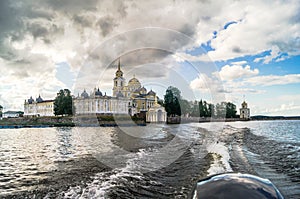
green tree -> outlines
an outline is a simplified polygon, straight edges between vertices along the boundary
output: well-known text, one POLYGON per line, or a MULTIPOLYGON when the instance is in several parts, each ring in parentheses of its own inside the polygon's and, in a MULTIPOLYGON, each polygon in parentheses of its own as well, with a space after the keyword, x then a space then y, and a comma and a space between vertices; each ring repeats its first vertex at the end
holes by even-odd
POLYGON ((54 101, 54 114, 57 115, 72 115, 73 111, 71 110, 73 109, 72 102, 72 98, 70 90, 66 89, 61 89, 57 94, 57 95, 54 101))
POLYGON ((236 114, 237 113, 236 109, 236 105, 232 104, 234 103, 228 102, 226 104, 226 118, 233 118, 237 117, 236 114))
POLYGON ((216 111, 217 117, 220 117, 225 118, 223 117, 229 118, 233 118, 237 117, 236 113, 237 113, 236 109, 236 105, 230 102, 221 102, 216 105, 216 111))
POLYGON ((203 102, 204 116, 204 117, 208 117, 209 115, 209 110, 208 112, 209 106, 208 108, 209 104, 205 101, 203 102))
POLYGON ((168 116, 181 116, 181 106, 180 108, 181 93, 178 88, 170 86, 169 86, 167 90, 166 89, 166 93, 164 96, 164 105, 168 116))
POLYGON ((3 108, 0 104, 0 119, 2 116, 2 112, 3 108))
POLYGON ((208 107, 208 117, 214 117, 215 115, 215 108, 214 104, 209 104, 208 107))
POLYGON ((200 117, 204 117, 205 115, 204 110, 204 106, 202 100, 202 98, 199 103, 199 107, 200 117))

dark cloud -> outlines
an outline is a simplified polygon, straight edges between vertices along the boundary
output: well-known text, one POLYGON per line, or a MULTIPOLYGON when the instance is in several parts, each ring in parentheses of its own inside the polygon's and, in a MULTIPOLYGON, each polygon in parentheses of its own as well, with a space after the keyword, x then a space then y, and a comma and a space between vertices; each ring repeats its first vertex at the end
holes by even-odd
POLYGON ((29 29, 31 30, 33 36, 36 38, 46 36, 44 35, 48 34, 48 29, 40 24, 36 23, 32 24, 31 24, 29 29))
POLYGON ((1 26, 0 32, 0 36, 2 37, 6 34, 7 34, 13 30, 20 27, 22 24, 21 20, 18 19, 18 10, 15 8, 13 6, 11 2, 7 0, 3 0, 1 1, 0 2, 0 28, 1 26))
POLYGON ((20 79, 25 78, 30 76, 32 77, 39 78, 44 76, 45 74, 50 73, 54 70, 55 70, 49 63, 49 59, 46 57, 42 55, 30 55, 30 56, 17 59, 12 62, 11 62, 4 67, 6 67, 8 71, 12 71, 11 76, 20 79))
POLYGON ((195 34, 196 28, 195 30, 194 24, 185 24, 180 28, 179 32, 180 32, 190 37, 191 37, 195 34))
POLYGON ((235 46, 232 48, 232 52, 237 53, 242 53, 243 52, 241 48, 237 46, 235 46))
POLYGON ((31 19, 35 19, 37 18, 42 19, 51 20, 52 16, 51 12, 48 10, 44 10, 32 1, 4 0, 0 2, 0 28, 1 26, 0 33, 0 57, 6 60, 16 59, 18 54, 17 50, 13 49, 10 43, 12 41, 20 41, 24 39, 25 33, 30 32, 35 37, 40 37, 44 35, 49 31, 44 27, 36 23, 28 26, 26 20, 31 19))
POLYGON ((91 17, 84 15, 76 15, 78 14, 74 15, 73 19, 75 23, 79 24, 84 27, 88 27, 92 25, 93 23, 93 19, 91 17))
POLYGON ((67 12, 69 14, 75 14, 83 11, 84 10, 96 10, 97 6, 98 0, 49 0, 45 1, 41 1, 41 3, 44 3, 44 5, 48 6, 53 9, 56 10, 67 12))
POLYGON ((97 24, 101 29, 103 37, 104 36, 105 36, 111 32, 112 32, 113 28, 117 25, 113 18, 110 16, 105 16, 107 17, 103 17, 98 20, 97 24))
MULTIPOLYGON (((140 49, 129 52, 121 57, 122 64, 123 66, 131 68, 140 65, 142 65, 150 63, 155 63, 159 62, 164 58, 173 53, 160 49, 144 48, 146 49, 140 49)), ((119 59, 115 60, 118 61, 118 60, 119 59)))

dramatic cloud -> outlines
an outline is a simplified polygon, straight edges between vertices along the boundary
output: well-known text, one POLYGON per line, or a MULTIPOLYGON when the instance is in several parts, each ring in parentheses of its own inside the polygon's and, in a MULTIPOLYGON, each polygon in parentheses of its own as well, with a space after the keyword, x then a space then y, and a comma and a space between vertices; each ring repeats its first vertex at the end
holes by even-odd
POLYGON ((251 70, 250 66, 248 65, 244 67, 241 65, 226 65, 222 67, 219 73, 220 77, 224 80, 235 80, 235 79, 247 77, 256 75, 260 72, 258 71, 260 70, 256 69, 251 70))
MULTIPOLYGON (((118 56, 123 56, 122 61, 127 68, 152 63, 171 65, 175 62, 169 55, 180 55, 175 57, 193 61, 225 60, 250 55, 266 53, 255 61, 259 62, 268 63, 273 60, 278 61, 300 54, 300 17, 299 13, 300 3, 296 0, 280 1, 263 1, 257 0, 237 1, 233 0, 223 1, 219 0, 213 1, 202 0, 182 1, 145 1, 89 0, 85 1, 77 0, 6 0, 0 2, 0 78, 7 84, 0 86, 2 92, 0 102, 8 102, 13 98, 16 104, 21 104, 28 95, 36 95, 44 89, 48 96, 55 95, 57 88, 64 86, 57 78, 56 70, 57 64, 64 62, 70 66, 70 73, 76 74, 87 64, 98 64, 89 69, 94 71, 88 82, 91 87, 95 87, 95 81, 99 76, 118 56), (138 51, 142 48, 155 48, 160 50, 143 51, 146 55, 138 51), (12 81, 22 91, 16 94, 12 81), (198 50, 203 45, 207 51, 198 50), (173 33, 168 35, 165 30, 169 30, 173 33), (196 49, 194 54, 187 54, 196 49), (100 51, 105 48, 105 52, 100 51), (32 90, 33 86, 37 89, 32 90)), ((226 79, 242 78, 258 74, 257 68, 243 67, 239 64, 232 64, 223 68, 220 76, 226 79), (228 71, 235 71, 234 75, 228 71)), ((153 70, 153 65, 150 64, 145 73, 136 73, 142 78, 158 76, 158 70, 153 70)), ((159 78, 168 76, 171 71, 162 66, 159 78)), ((204 87, 198 81, 202 78, 198 78, 190 85, 194 88, 204 87)), ((108 79, 102 84, 108 86, 111 80, 108 79)), ((215 90, 223 90, 215 86, 215 90)))

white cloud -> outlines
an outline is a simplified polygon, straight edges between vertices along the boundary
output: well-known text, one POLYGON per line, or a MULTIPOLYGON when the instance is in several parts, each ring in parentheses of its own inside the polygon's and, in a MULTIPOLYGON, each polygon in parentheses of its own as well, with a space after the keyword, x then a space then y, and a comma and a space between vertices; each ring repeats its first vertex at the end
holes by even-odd
POLYGON ((254 62, 258 62, 263 61, 264 64, 268 64, 269 63, 273 60, 276 59, 277 61, 279 60, 283 60, 277 57, 281 56, 280 55, 280 50, 278 46, 272 46, 271 48, 270 55, 264 56, 266 57, 261 57, 254 59, 254 62))
POLYGON ((247 77, 256 75, 260 72, 258 71, 260 70, 256 69, 251 70, 251 67, 248 65, 244 67, 240 65, 226 65, 222 67, 219 73, 220 76, 222 80, 235 80, 235 79, 247 77))
POLYGON ((231 62, 231 65, 243 65, 247 64, 247 61, 244 60, 242 61, 231 62))
POLYGON ((251 77, 244 80, 245 83, 255 86, 259 85, 262 86, 266 86, 281 85, 297 83, 300 83, 300 74, 290 74, 281 76, 277 75, 271 75, 261 76, 251 77))

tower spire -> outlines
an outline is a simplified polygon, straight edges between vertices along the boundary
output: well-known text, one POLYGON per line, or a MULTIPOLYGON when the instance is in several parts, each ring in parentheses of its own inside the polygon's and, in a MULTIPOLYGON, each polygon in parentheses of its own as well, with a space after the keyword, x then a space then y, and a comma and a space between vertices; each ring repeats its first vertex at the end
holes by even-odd
POLYGON ((122 73, 120 63, 120 59, 119 57, 118 64, 118 70, 116 72, 116 77, 122 77, 123 75, 123 71, 122 73))

